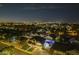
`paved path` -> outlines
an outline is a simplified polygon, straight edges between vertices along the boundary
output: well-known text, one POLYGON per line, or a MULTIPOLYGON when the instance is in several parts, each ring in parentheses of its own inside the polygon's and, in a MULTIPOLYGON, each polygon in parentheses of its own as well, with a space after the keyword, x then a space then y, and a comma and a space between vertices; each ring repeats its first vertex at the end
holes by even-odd
POLYGON ((45 50, 42 49, 42 47, 36 46, 37 47, 33 50, 32 54, 35 55, 49 55, 49 53, 45 50))

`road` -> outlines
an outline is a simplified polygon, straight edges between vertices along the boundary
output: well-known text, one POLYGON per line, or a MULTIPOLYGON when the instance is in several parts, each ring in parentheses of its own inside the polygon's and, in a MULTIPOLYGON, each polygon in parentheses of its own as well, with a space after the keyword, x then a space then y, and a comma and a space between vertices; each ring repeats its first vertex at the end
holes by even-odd
MULTIPOLYGON (((14 49, 16 53, 16 55, 31 55, 31 52, 21 49, 15 46, 14 45, 14 49)), ((4 46, 3 47, 13 46, 11 44, 0 41, 0 47, 4 46)))

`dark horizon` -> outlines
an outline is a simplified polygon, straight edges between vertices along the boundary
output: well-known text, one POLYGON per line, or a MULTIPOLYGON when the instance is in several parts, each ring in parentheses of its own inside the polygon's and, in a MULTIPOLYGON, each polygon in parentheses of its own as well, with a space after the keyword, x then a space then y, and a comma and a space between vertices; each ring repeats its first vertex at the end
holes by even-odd
POLYGON ((0 22, 12 21, 16 22, 17 21, 46 21, 61 22, 76 23, 79 23, 79 4, 75 3, 77 4, 73 3, 1 3, 0 6, 0 22))

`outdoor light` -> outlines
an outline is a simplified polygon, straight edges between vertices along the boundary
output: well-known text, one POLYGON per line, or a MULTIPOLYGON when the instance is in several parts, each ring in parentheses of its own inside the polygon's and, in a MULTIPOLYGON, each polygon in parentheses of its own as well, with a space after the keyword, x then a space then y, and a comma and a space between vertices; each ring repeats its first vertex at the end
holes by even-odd
POLYGON ((49 49, 53 46, 54 43, 55 45, 55 41, 53 40, 46 40, 44 44, 44 48, 49 49))

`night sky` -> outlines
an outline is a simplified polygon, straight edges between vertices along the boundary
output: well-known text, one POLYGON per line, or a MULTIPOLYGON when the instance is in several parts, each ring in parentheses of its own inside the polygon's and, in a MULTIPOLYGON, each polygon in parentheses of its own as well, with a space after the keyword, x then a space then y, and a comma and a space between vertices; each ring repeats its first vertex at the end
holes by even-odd
POLYGON ((46 21, 61 22, 68 22, 75 23, 79 23, 79 4, 66 4, 68 3, 63 4, 59 3, 59 4, 54 3, 48 4, 49 3, 45 4, 47 3, 42 4, 42 3, 37 4, 33 3, 31 4, 27 3, 29 4, 25 3, 26 4, 22 3, 24 4, 16 3, 18 4, 13 3, 9 4, 11 3, 7 3, 5 4, 0 4, 0 21, 46 21))

